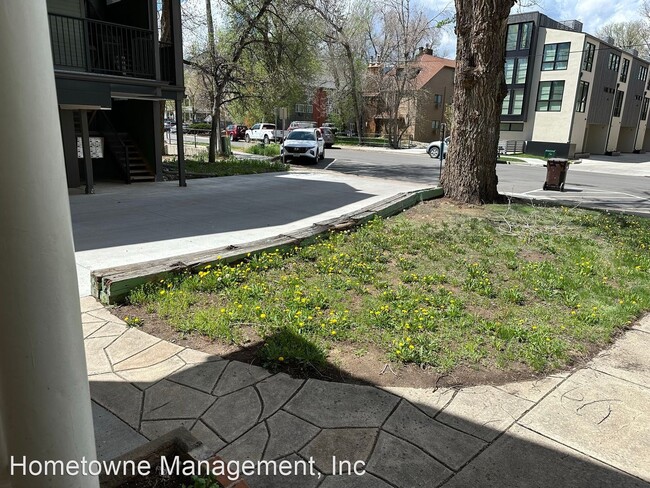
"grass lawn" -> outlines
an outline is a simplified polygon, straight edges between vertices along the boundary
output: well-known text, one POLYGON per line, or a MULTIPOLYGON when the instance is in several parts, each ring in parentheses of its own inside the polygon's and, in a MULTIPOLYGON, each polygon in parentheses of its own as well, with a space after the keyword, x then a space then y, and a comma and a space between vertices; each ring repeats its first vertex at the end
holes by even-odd
POLYGON ((219 341, 242 343, 246 330, 253 329, 266 343, 257 352, 265 365, 292 364, 324 365, 331 349, 345 347, 361 358, 369 349, 380 350, 384 360, 425 366, 444 373, 461 366, 548 372, 582 360, 604 346, 622 328, 650 308, 650 220, 575 209, 536 207, 530 205, 459 207, 442 199, 422 204, 388 220, 377 219, 354 232, 333 233, 308 246, 254 256, 239 264, 207 267, 195 275, 186 275, 145 286, 132 292, 129 300, 144 314, 154 314, 179 331, 204 334, 219 341))
MULTIPOLYGON (((185 159, 186 172, 202 175, 211 176, 227 176, 253 174, 271 172, 277 172, 288 171, 289 166, 280 162, 267 161, 254 159, 240 159, 232 157, 230 158, 217 160, 214 164, 210 164, 204 157, 197 159, 185 159)), ((177 167, 177 162, 174 160, 164 163, 168 167, 175 171, 177 167)))

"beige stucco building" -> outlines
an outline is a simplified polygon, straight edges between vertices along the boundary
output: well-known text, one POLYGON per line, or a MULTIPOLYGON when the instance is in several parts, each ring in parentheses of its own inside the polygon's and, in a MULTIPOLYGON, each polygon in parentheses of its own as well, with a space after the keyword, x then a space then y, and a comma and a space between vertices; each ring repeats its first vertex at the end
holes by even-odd
POLYGON ((580 153, 606 153, 642 151, 650 148, 650 136, 647 127, 648 103, 648 61, 639 58, 635 51, 626 51, 614 46, 610 40, 601 40, 582 31, 582 24, 576 21, 558 23, 539 12, 510 15, 506 45, 505 75, 508 91, 502 110, 500 140, 526 141, 527 152, 540 153, 547 149, 555 149, 558 156, 572 157, 580 153))

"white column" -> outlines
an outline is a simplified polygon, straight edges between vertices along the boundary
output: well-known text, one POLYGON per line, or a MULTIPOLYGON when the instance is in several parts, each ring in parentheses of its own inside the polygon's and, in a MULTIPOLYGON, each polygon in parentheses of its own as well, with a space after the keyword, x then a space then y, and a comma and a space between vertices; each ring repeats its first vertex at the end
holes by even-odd
POLYGON ((25 456, 30 460, 68 460, 95 459, 96 455, 81 323, 70 214, 45 0, 1 0, 0 5, 0 120, 2 124, 0 131, 0 306, 0 486, 64 488, 98 487, 97 478, 76 476, 9 477, 9 456, 25 456))

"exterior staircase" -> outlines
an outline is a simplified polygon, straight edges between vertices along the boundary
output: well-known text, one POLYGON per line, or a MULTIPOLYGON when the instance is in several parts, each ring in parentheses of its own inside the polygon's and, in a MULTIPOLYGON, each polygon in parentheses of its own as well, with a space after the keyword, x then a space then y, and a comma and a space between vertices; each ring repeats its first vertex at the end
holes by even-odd
MULTIPOLYGON (((137 145, 128 133, 122 132, 117 132, 110 119, 106 114, 100 111, 94 111, 88 123, 91 125, 99 113, 102 117, 104 122, 102 131, 92 131, 88 134, 92 137, 95 136, 104 138, 104 150, 110 153, 119 166, 122 173, 127 184, 138 182, 151 182, 155 181, 155 172, 142 155, 137 145)), ((81 126, 78 113, 75 112, 74 119, 75 130, 77 137, 81 137, 81 126)))
POLYGON ((120 166, 125 177, 127 183, 144 182, 151 182, 155 181, 155 173, 150 168, 148 164, 140 152, 137 146, 128 133, 115 133, 103 132, 105 147, 113 156, 120 166))

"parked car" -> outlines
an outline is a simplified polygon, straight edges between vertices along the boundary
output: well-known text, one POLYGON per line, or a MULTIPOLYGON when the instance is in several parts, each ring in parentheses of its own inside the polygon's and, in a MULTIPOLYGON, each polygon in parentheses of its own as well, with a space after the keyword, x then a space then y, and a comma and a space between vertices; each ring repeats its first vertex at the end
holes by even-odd
POLYGON ((322 127, 330 129, 335 136, 338 130, 338 129, 334 123, 326 122, 324 123, 323 123, 322 127))
MULTIPOLYGON (((443 141, 434 141, 429 144, 426 151, 430 157, 435 159, 439 158, 441 146, 443 141)), ((450 141, 450 137, 449 136, 444 139, 444 146, 443 153, 444 151, 443 157, 447 154, 450 141)))
POLYGON ((324 142, 324 144, 326 148, 330 148, 334 145, 335 141, 335 136, 333 131, 328 127, 322 126, 320 130, 323 136, 324 142))
POLYGON ((248 127, 244 125, 238 124, 232 124, 227 126, 225 131, 225 135, 229 137, 231 141, 236 141, 245 137, 245 134, 248 127))
POLYGON ((281 140, 282 138, 282 131, 277 131, 275 124, 265 123, 256 123, 249 129, 245 131, 245 135, 244 137, 246 142, 250 142, 256 140, 262 141, 267 145, 270 141, 281 140))
POLYGON ((292 121, 287 130, 290 131, 301 128, 317 128, 317 123, 312 121, 292 121))
POLYGON ((325 143, 320 129, 315 129, 297 129, 290 132, 286 137, 281 148, 281 155, 283 160, 304 158, 314 164, 325 158, 325 143))

